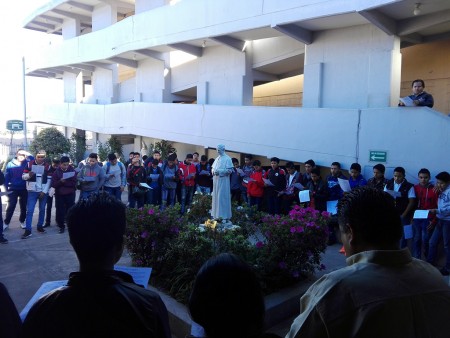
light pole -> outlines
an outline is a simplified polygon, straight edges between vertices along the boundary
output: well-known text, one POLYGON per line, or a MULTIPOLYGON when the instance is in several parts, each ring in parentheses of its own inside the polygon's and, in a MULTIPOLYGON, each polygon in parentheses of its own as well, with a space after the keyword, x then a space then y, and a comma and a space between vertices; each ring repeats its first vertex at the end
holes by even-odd
POLYGON ((25 59, 26 58, 22 57, 22 63, 23 91, 23 108, 24 118, 23 122, 24 142, 25 149, 28 150, 27 133, 27 123, 26 118, 27 120, 26 101, 26 82, 25 75, 26 77, 25 68, 25 59))

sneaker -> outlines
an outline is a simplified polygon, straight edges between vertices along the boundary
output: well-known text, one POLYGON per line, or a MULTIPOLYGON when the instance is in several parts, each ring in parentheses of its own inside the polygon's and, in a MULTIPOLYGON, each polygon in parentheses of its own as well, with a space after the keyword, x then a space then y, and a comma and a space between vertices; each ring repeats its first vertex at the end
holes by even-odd
POLYGON ((42 227, 37 227, 37 231, 40 233, 45 233, 46 232, 44 228, 41 226, 42 227))
POLYGON ((20 237, 23 239, 26 239, 32 236, 32 234, 30 230, 25 230, 24 234, 20 237))
POLYGON ((43 226, 43 228, 46 228, 51 226, 50 223, 45 223, 43 226))
POLYGON ((444 268, 440 269, 440 273, 444 276, 449 276, 449 272, 447 268, 443 267, 444 268))
POLYGON ((0 239, 0 244, 8 244, 8 240, 6 238, 2 237, 0 239))
POLYGON ((65 229, 63 228, 59 228, 58 233, 61 234, 65 232, 65 229))
POLYGON ((21 222, 20 225, 22 229, 26 229, 26 226, 24 222, 21 222))
POLYGON ((3 223, 3 231, 7 230, 9 227, 9 225, 5 223, 3 223))

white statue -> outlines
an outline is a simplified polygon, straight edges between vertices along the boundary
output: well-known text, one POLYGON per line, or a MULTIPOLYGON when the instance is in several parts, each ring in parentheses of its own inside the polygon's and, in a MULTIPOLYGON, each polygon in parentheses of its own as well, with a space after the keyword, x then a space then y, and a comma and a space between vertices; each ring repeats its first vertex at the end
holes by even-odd
POLYGON ((230 157, 225 154, 225 145, 220 144, 217 148, 219 156, 215 160, 212 166, 213 182, 212 205, 212 210, 211 214, 214 219, 221 218, 228 221, 232 216, 231 207, 230 178, 230 174, 232 173, 233 165, 230 157))

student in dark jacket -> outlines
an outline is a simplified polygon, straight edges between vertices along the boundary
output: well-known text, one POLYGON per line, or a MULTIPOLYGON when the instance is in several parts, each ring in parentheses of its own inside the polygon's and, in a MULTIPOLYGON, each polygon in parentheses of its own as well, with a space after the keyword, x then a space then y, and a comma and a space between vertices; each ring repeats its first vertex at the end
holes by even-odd
POLYGON ((317 168, 313 168, 310 173, 311 177, 311 181, 307 184, 307 188, 310 192, 310 207, 320 211, 327 211, 328 189, 326 183, 322 179, 320 174, 320 170, 317 168))

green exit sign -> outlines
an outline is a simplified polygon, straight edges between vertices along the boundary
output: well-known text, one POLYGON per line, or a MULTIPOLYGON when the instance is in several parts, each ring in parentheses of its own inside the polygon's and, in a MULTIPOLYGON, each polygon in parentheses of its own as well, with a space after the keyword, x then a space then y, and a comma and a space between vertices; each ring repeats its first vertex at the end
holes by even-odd
POLYGON ((369 161, 376 162, 386 162, 387 160, 387 152, 385 151, 369 151, 369 161))
POLYGON ((23 121, 21 120, 8 120, 6 123, 6 129, 10 131, 22 131, 23 129, 23 121))

